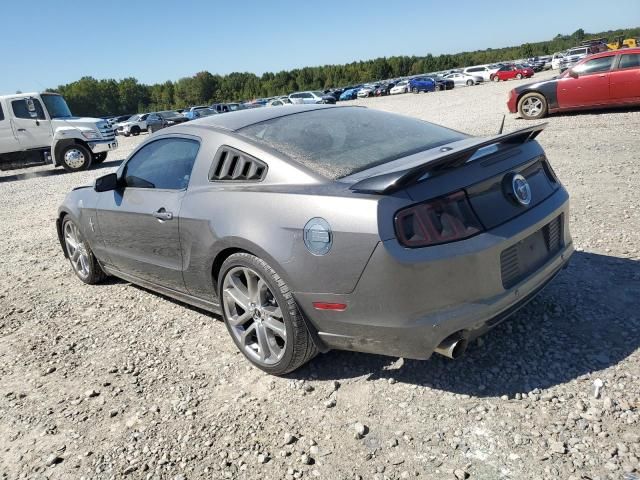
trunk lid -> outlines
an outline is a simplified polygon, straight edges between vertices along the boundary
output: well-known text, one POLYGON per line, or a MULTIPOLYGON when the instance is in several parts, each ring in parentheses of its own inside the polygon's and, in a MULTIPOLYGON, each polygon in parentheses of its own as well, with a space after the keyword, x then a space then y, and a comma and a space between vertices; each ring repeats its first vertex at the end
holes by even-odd
MULTIPOLYGON (((470 138, 392 163, 392 171, 367 177, 355 182, 349 189, 356 192, 384 195, 405 195, 414 203, 431 200, 460 190, 464 191, 477 217, 487 230, 495 227, 533 208, 551 195, 560 186, 549 165, 539 144, 532 139, 543 130, 544 124, 486 139, 470 138), (514 177, 521 175, 528 185, 529 200, 526 204, 518 200, 515 188, 522 186, 521 182, 514 183, 514 177)), ((367 172, 360 172, 357 176, 362 177, 367 172)))

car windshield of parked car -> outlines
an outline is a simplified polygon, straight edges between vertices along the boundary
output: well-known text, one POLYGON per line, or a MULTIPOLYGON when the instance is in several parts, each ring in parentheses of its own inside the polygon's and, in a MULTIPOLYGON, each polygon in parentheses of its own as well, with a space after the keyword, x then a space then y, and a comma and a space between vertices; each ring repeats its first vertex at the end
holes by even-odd
POLYGON ((609 56, 603 57, 590 60, 578 65, 573 68, 574 72, 581 74, 585 74, 601 72, 609 71, 613 63, 614 58, 613 54, 609 56))
POLYGON ((73 116, 66 102, 62 96, 58 95, 54 95, 42 94, 41 97, 51 118, 68 118, 73 116))
POLYGON ((275 118, 239 129, 238 133, 255 140, 281 152, 302 165, 330 179, 335 180, 354 173, 413 154, 466 138, 464 134, 420 120, 380 111, 354 107, 345 107, 317 110, 275 118))

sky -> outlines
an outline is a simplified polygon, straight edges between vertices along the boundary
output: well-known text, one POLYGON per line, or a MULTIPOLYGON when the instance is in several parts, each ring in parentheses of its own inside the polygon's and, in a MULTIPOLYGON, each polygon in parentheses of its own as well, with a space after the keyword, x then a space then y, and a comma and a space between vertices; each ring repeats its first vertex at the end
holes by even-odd
POLYGON ((569 34, 580 28, 590 32, 640 26, 640 1, 606 2, 599 0, 479 0, 324 1, 311 3, 300 0, 207 0, 111 0, 107 1, 47 0, 0 0, 0 94, 44 90, 88 76, 119 79, 132 76, 144 83, 157 83, 192 75, 203 70, 221 74, 241 70, 259 74, 307 66, 344 63, 384 56, 437 54, 507 46, 551 39, 558 33, 569 34))

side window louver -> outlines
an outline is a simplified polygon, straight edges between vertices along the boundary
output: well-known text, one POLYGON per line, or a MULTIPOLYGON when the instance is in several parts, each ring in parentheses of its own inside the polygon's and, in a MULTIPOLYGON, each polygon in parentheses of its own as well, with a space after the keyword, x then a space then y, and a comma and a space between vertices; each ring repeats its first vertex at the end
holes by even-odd
POLYGON ((209 180, 214 181, 259 181, 263 179, 267 170, 267 165, 263 162, 245 153, 228 146, 222 146, 216 154, 209 173, 209 180))

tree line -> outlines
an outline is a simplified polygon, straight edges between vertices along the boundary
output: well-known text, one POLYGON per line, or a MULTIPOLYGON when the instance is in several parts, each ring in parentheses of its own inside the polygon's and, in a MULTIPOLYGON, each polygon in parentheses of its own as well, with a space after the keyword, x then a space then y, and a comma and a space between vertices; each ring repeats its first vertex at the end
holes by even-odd
POLYGON ((203 71, 192 76, 150 85, 142 84, 132 77, 119 80, 111 79, 98 80, 88 76, 77 81, 48 90, 60 93, 66 98, 72 112, 77 115, 90 116, 104 116, 173 109, 196 105, 260 98, 286 94, 300 90, 320 90, 377 80, 399 77, 468 66, 552 54, 572 47, 587 39, 603 37, 613 40, 619 36, 630 37, 640 36, 640 28, 589 34, 580 29, 569 35, 558 34, 552 40, 509 47, 439 55, 382 57, 371 60, 354 62, 348 64, 307 67, 274 73, 267 72, 260 76, 250 73, 233 72, 225 76, 203 71))

